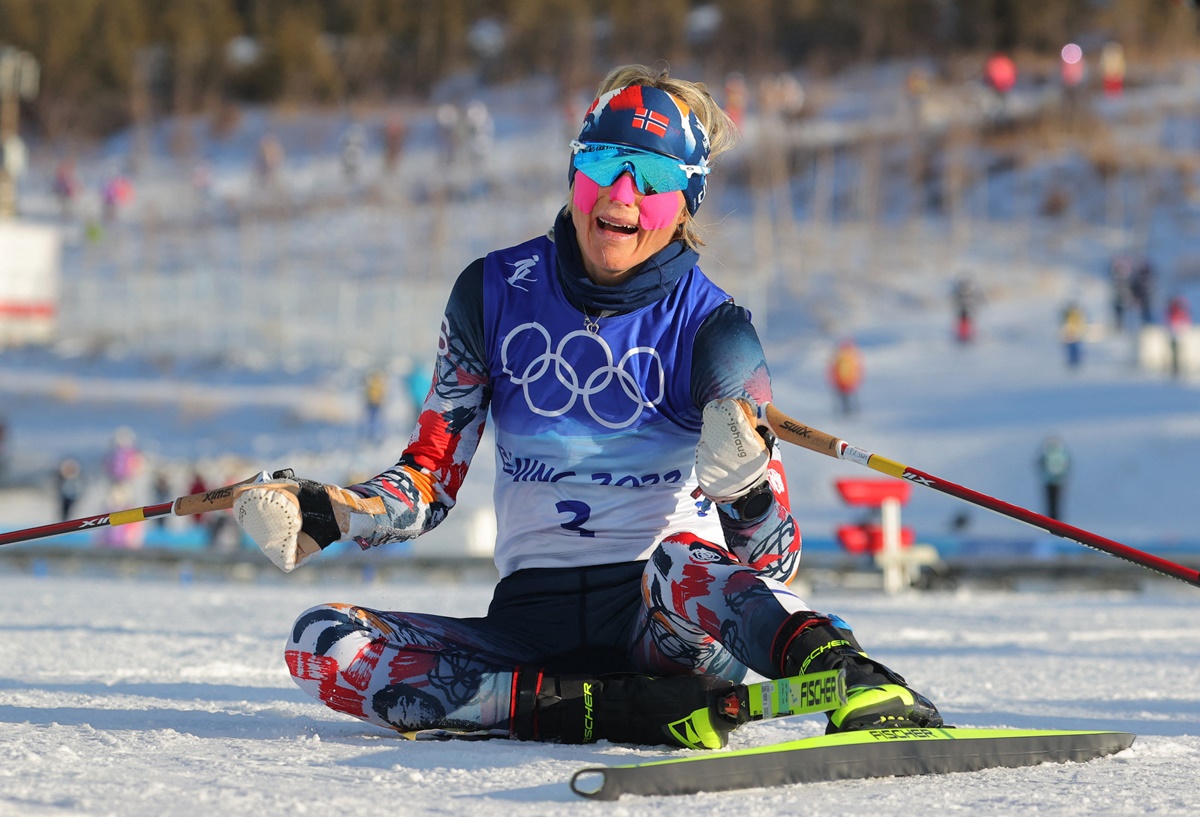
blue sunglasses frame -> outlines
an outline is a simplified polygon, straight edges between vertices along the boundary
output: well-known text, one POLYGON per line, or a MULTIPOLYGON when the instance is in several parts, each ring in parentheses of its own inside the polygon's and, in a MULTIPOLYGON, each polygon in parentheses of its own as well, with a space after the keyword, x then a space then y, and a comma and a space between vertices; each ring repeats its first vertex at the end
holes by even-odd
POLYGON ((686 190, 694 175, 707 176, 712 169, 705 165, 688 165, 676 158, 623 145, 608 143, 586 143, 573 139, 570 143, 573 167, 601 186, 611 186, 624 172, 629 172, 639 193, 646 195, 686 190))

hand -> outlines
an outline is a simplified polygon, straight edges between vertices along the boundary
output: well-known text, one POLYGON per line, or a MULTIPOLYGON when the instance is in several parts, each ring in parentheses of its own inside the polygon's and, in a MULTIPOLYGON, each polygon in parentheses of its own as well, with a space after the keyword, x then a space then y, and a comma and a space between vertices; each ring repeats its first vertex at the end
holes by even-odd
POLYGON ((695 470, 701 492, 717 504, 730 504, 745 496, 765 482, 771 455, 767 441, 757 429, 759 422, 752 410, 744 401, 730 398, 721 398, 710 402, 704 407, 701 434, 695 457, 695 470))
POLYGON ((334 485, 326 485, 309 480, 282 480, 252 484, 240 490, 234 504, 235 517, 239 525, 256 543, 267 557, 283 571, 289 572, 349 532, 353 515, 357 513, 375 514, 384 512, 383 500, 378 497, 366 498, 334 485))

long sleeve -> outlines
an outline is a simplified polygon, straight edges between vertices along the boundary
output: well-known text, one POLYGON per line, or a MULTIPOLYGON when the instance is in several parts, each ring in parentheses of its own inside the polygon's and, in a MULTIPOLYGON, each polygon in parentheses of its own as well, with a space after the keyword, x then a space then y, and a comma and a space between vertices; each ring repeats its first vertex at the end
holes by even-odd
POLYGON ((485 363, 483 324, 482 259, 468 266, 457 280, 448 301, 441 328, 432 384, 407 447, 393 467, 365 482, 349 487, 361 495, 383 497, 387 514, 374 517, 374 529, 350 532, 357 543, 364 548, 395 541, 412 539, 438 526, 452 508, 483 433, 492 392, 485 363))
MULTIPOLYGON (((746 310, 729 302, 718 308, 704 323, 697 334, 693 355, 692 394, 696 404, 700 408, 713 399, 728 397, 745 399, 758 406, 772 400, 770 376, 761 343, 746 310)), ((775 447, 769 469, 768 480, 774 499, 764 515, 757 519, 740 520, 731 515, 729 506, 716 506, 727 546, 743 562, 785 583, 790 582, 798 571, 801 549, 800 530, 792 515, 782 461, 775 447)))

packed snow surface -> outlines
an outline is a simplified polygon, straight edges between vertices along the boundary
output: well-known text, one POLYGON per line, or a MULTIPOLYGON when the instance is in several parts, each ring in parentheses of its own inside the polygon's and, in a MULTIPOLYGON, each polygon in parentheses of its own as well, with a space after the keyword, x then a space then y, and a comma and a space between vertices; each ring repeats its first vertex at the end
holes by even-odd
MULTIPOLYGON (((668 798, 624 798, 614 803, 589 802, 571 792, 567 781, 580 768, 664 757, 671 751, 607 744, 576 746, 512 742, 413 742, 327 709, 295 688, 283 664, 283 642, 294 617, 312 604, 333 600, 459 615, 480 615, 490 595, 487 583, 440 584, 421 579, 384 585, 296 575, 276 580, 220 583, 0 574, 0 816, 117 815, 124 817, 294 814, 416 815, 687 815, 728 812, 754 817, 854 814, 1087 815, 1187 814, 1193 809, 1200 762, 1200 621, 1196 614, 1196 589, 1177 583, 1152 584, 1145 592, 992 592, 976 590, 896 596, 841 590, 818 592, 807 601, 850 620, 865 646, 937 701, 950 724, 975 727, 1112 729, 1139 735, 1131 750, 1091 762, 938 776, 836 782, 668 798)), ((819 734, 824 718, 813 716, 749 725, 733 733, 734 748, 819 734)))

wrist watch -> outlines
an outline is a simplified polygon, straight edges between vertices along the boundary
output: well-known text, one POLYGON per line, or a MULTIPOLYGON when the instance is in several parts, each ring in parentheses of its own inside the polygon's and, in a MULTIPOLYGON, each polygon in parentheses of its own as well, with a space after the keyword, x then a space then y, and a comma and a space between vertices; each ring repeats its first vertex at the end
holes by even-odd
POLYGON ((726 511, 731 518, 738 521, 750 521, 757 520, 764 516, 770 508, 774 498, 768 482, 765 478, 746 494, 726 507, 726 511))

